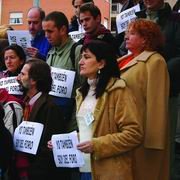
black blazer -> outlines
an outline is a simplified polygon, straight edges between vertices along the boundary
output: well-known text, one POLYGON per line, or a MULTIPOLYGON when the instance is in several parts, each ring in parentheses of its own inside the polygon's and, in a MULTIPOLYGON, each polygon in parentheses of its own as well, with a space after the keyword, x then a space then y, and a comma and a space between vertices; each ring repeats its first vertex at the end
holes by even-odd
POLYGON ((59 179, 68 180, 70 176, 70 169, 66 168, 56 168, 55 164, 52 151, 47 148, 47 142, 52 138, 50 137, 54 134, 66 133, 66 124, 64 121, 64 119, 61 108, 54 103, 51 97, 47 94, 42 94, 38 100, 35 103, 32 109, 29 119, 29 121, 36 122, 38 122, 44 124, 44 127, 37 154, 35 155, 29 155, 30 166, 29 170, 30 180, 35 180, 44 179, 42 180, 59 179))

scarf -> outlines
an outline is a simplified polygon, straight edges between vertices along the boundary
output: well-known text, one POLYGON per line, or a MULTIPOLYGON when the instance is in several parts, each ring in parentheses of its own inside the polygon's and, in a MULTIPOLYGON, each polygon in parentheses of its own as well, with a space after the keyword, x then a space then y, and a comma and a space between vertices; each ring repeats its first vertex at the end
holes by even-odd
POLYGON ((106 29, 103 25, 100 25, 100 26, 97 33, 95 34, 85 33, 84 40, 84 44, 83 42, 84 45, 88 43, 92 40, 98 39, 102 39, 103 38, 105 34, 110 34, 110 30, 106 29))

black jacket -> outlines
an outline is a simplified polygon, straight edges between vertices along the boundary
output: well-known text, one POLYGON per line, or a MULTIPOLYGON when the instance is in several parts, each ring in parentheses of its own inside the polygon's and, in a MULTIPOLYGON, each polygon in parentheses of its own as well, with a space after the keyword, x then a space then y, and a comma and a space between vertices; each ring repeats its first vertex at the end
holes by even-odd
POLYGON ((47 180, 61 179, 68 180, 70 175, 69 170, 68 168, 56 168, 55 164, 52 151, 50 151, 47 147, 47 142, 52 138, 50 137, 54 134, 58 134, 65 133, 66 131, 66 124, 65 124, 63 116, 62 111, 59 106, 55 105, 53 101, 49 95, 47 94, 42 94, 38 100, 35 103, 30 114, 29 121, 34 122, 43 123, 44 127, 42 135, 37 154, 35 155, 28 155, 30 164, 29 171, 30 179, 36 180, 40 179, 47 180))
POLYGON ((10 166, 10 165, 12 161, 13 147, 13 143, 12 136, 9 131, 5 128, 4 124, 3 119, 0 119, 0 168, 2 172, 2 176, 10 166))
POLYGON ((69 32, 78 31, 79 27, 78 21, 76 16, 74 16, 71 18, 71 22, 69 26, 69 32))

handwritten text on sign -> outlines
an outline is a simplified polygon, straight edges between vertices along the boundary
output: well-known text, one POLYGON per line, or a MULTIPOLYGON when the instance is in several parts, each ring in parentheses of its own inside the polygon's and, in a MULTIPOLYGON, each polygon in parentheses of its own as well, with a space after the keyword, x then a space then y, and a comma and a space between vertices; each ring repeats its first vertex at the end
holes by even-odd
POLYGON ((76 31, 72 31, 74 32, 70 32, 69 34, 74 41, 77 42, 84 37, 84 32, 76 31))
POLYGON ((8 32, 7 30, 9 44, 11 45, 12 44, 17 44, 23 48, 31 47, 31 36, 29 32, 30 31, 24 30, 9 30, 8 32))
POLYGON ((53 147, 53 153, 56 166, 57 167, 71 167, 69 168, 78 167, 82 167, 84 163, 83 157, 81 152, 78 149, 77 151, 77 147, 76 147, 78 143, 77 133, 75 132, 71 132, 73 133, 65 134, 53 135, 51 139, 53 147))
POLYGON ((74 71, 66 70, 58 68, 51 67, 51 74, 53 81, 52 87, 50 93, 48 94, 59 97, 63 97, 70 98, 72 93, 73 86, 75 77, 75 73, 74 71))
POLYGON ((43 129, 43 124, 38 123, 34 122, 30 122, 24 121, 15 129, 14 138, 14 146, 16 150, 24 152, 31 154, 36 154, 39 144, 43 129))
POLYGON ((18 82, 17 81, 17 77, 8 77, 6 78, 1 78, 0 81, 0 88, 4 88, 10 93, 8 94, 18 95, 22 95, 22 92, 20 90, 20 86, 18 82))
POLYGON ((120 33, 126 31, 127 28, 129 23, 135 19, 136 19, 136 17, 135 12, 136 12, 140 11, 140 7, 138 3, 137 5, 122 12, 116 17, 116 22, 118 33, 120 33))

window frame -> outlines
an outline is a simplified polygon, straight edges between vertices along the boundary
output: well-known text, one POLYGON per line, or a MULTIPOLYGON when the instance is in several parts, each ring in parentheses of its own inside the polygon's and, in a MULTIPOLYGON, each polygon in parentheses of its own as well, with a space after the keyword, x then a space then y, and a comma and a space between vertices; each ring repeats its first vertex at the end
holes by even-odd
POLYGON ((23 23, 23 12, 10 12, 9 15, 9 24, 12 25, 22 25, 23 23))

